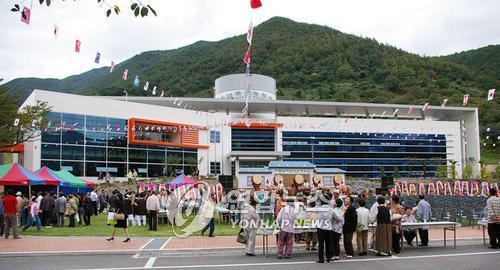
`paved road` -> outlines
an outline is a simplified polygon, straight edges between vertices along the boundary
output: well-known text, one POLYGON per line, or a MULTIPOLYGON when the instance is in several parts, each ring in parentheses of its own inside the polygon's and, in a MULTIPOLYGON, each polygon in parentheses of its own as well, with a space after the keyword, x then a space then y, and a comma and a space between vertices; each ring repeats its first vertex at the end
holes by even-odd
POLYGON ((242 255, 240 250, 213 252, 162 253, 137 255, 77 255, 0 258, 0 269, 34 269, 38 270, 67 269, 99 269, 110 270, 161 269, 229 269, 247 270, 254 269, 292 269, 303 270, 307 268, 322 269, 366 269, 416 269, 420 270, 451 269, 455 270, 462 269, 497 269, 500 250, 487 249, 476 241, 473 243, 464 243, 456 248, 437 246, 421 248, 406 249, 404 253, 394 257, 381 257, 371 256, 357 257, 349 260, 345 259, 329 264, 318 264, 314 262, 317 256, 315 252, 307 253, 301 252, 295 253, 292 259, 284 260, 277 260, 275 255, 250 257, 242 255))

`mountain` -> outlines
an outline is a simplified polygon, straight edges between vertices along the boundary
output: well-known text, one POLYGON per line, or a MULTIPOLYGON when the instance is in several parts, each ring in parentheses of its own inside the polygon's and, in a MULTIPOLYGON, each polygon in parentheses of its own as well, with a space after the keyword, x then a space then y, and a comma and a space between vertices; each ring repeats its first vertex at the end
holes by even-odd
POLYGON ((468 67, 474 74, 476 76, 488 76, 492 77, 497 80, 500 80, 500 45, 490 45, 479 49, 462 52, 453 54, 447 56, 439 57, 441 59, 464 65, 468 67))
MULTIPOLYGON (((500 108, 497 100, 486 102, 487 89, 494 88, 500 89, 500 46, 496 45, 442 57, 422 57, 376 41, 376 40, 343 33, 325 26, 294 22, 285 18, 275 17, 255 27, 254 32, 252 59, 252 73, 264 74, 276 78, 279 99, 294 99, 413 104, 425 104, 438 105, 447 97, 449 106, 462 106, 463 94, 470 94, 470 106, 480 107, 481 127, 490 127, 496 134, 490 134, 491 139, 499 135, 500 127, 500 108)), ((164 90, 167 96, 189 96, 212 97, 214 80, 222 75, 245 72, 242 56, 246 50, 246 34, 212 42, 202 41, 173 50, 144 52, 117 65, 111 74, 106 66, 60 80, 30 78, 13 80, 3 86, 11 87, 9 94, 18 94, 21 101, 35 88, 89 95, 122 95, 125 88, 130 95, 149 95, 139 87, 132 87, 132 81, 136 74, 141 78, 141 87, 146 80, 164 90), (129 80, 121 80, 121 73, 128 68, 129 80)))

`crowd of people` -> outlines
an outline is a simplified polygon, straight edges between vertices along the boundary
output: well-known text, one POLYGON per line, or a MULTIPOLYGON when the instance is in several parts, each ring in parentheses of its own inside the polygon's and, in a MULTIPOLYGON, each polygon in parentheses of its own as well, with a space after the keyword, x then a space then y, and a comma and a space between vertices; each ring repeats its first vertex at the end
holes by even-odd
MULTIPOLYGON (((355 256, 353 241, 356 237, 357 256, 367 255, 369 241, 377 256, 389 256, 400 252, 403 238, 408 246, 412 246, 417 234, 416 230, 406 229, 401 226, 402 222, 409 223, 430 221, 432 213, 430 205, 421 194, 416 205, 405 205, 397 195, 387 197, 378 195, 375 203, 369 208, 365 208, 370 192, 361 192, 355 197, 335 189, 313 188, 300 190, 293 196, 288 196, 287 191, 283 189, 269 193, 258 191, 215 194, 211 191, 199 191, 199 195, 207 192, 208 196, 187 196, 181 197, 170 190, 137 192, 133 191, 122 192, 115 190, 109 193, 104 190, 90 192, 83 194, 72 194, 41 192, 31 194, 15 193, 10 189, 0 195, 0 235, 9 238, 11 229, 14 240, 19 238, 17 231, 19 226, 24 232, 34 226, 38 231, 44 228, 65 226, 65 219, 69 220, 68 228, 78 225, 90 226, 92 216, 107 212, 109 225, 114 225, 108 241, 113 241, 118 228, 123 229, 126 237, 125 242, 131 241, 127 226, 149 226, 149 230, 154 231, 158 230, 158 214, 161 210, 168 211, 173 206, 181 210, 190 205, 194 206, 194 213, 199 213, 203 224, 201 231, 202 235, 209 229, 209 237, 214 237, 215 225, 214 212, 222 213, 223 220, 240 225, 245 239, 245 253, 249 256, 255 256, 255 237, 264 220, 269 218, 263 210, 266 201, 271 208, 272 222, 278 231, 277 238, 277 255, 279 259, 292 257, 294 243, 303 241, 308 251, 318 251, 318 263, 340 260, 342 239, 346 259, 355 256), (297 233, 297 227, 309 227, 310 230, 297 233), (369 230, 374 232, 369 240, 369 230), (308 221, 307 225, 303 224, 304 219, 308 221)), ((488 212, 488 229, 492 248, 499 248, 500 202, 497 192, 493 187, 487 202, 488 212)), ((427 246, 429 242, 428 230, 422 227, 418 232, 421 246, 427 246)))
MULTIPOLYGON (((420 195, 418 202, 414 205, 405 205, 397 195, 385 197, 377 194, 376 201, 370 209, 366 208, 366 193, 360 194, 355 198, 350 195, 340 196, 337 190, 321 189, 313 192, 304 191, 293 196, 287 196, 286 192, 278 192, 275 207, 275 222, 278 230, 277 241, 277 259, 288 258, 292 256, 294 242, 304 240, 307 251, 318 250, 318 263, 330 262, 340 259, 341 239, 342 239, 346 259, 354 257, 353 237, 356 236, 357 256, 363 256, 367 255, 369 241, 377 256, 389 256, 400 253, 403 242, 412 247, 417 234, 421 240, 419 246, 429 246, 429 240, 428 227, 423 227, 417 230, 401 227, 401 223, 431 222, 432 210, 424 195, 420 195), (303 232, 304 226, 300 221, 304 219, 308 220, 309 231, 303 232), (372 231, 372 238, 368 239, 368 231, 372 231)), ((248 196, 243 217, 240 224, 243 228, 242 232, 246 238, 246 255, 254 257, 255 238, 260 226, 255 224, 264 222, 256 212, 258 197, 255 193, 248 196)), ((491 241, 491 248, 498 248, 500 218, 500 200, 496 189, 491 188, 487 205, 488 209, 488 229, 491 241)))

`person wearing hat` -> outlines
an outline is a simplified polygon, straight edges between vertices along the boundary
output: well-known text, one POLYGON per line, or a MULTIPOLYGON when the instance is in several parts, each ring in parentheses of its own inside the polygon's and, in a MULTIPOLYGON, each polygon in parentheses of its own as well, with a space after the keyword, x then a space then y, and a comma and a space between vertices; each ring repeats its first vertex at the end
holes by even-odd
POLYGON ((23 223, 24 225, 24 221, 22 217, 22 210, 23 202, 22 193, 21 191, 17 191, 16 194, 16 199, 18 208, 17 222, 18 220, 18 227, 22 226, 23 223))
POLYGON ((296 215, 295 214, 295 208, 294 206, 295 202, 294 198, 288 197, 286 199, 286 203, 285 207, 281 208, 276 220, 277 225, 280 229, 278 241, 278 259, 283 259, 283 250, 286 259, 290 258, 293 250, 294 234, 294 228, 296 215))
POLYGON ((329 202, 333 196, 328 192, 327 192, 320 195, 319 201, 319 205, 317 205, 317 214, 316 216, 317 220, 316 225, 317 229, 318 247, 318 259, 317 263, 325 263, 325 256, 327 262, 330 262, 333 256, 333 252, 332 245, 333 242, 332 225, 333 209, 329 206, 329 202))

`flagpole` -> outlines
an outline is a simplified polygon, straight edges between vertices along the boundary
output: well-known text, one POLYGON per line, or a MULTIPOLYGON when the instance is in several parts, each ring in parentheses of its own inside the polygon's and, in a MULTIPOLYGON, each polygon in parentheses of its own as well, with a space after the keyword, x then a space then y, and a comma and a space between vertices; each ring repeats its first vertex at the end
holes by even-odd
POLYGON ((126 90, 123 90, 124 94, 125 92, 125 98, 126 96, 125 101, 128 102, 128 94, 126 90))

